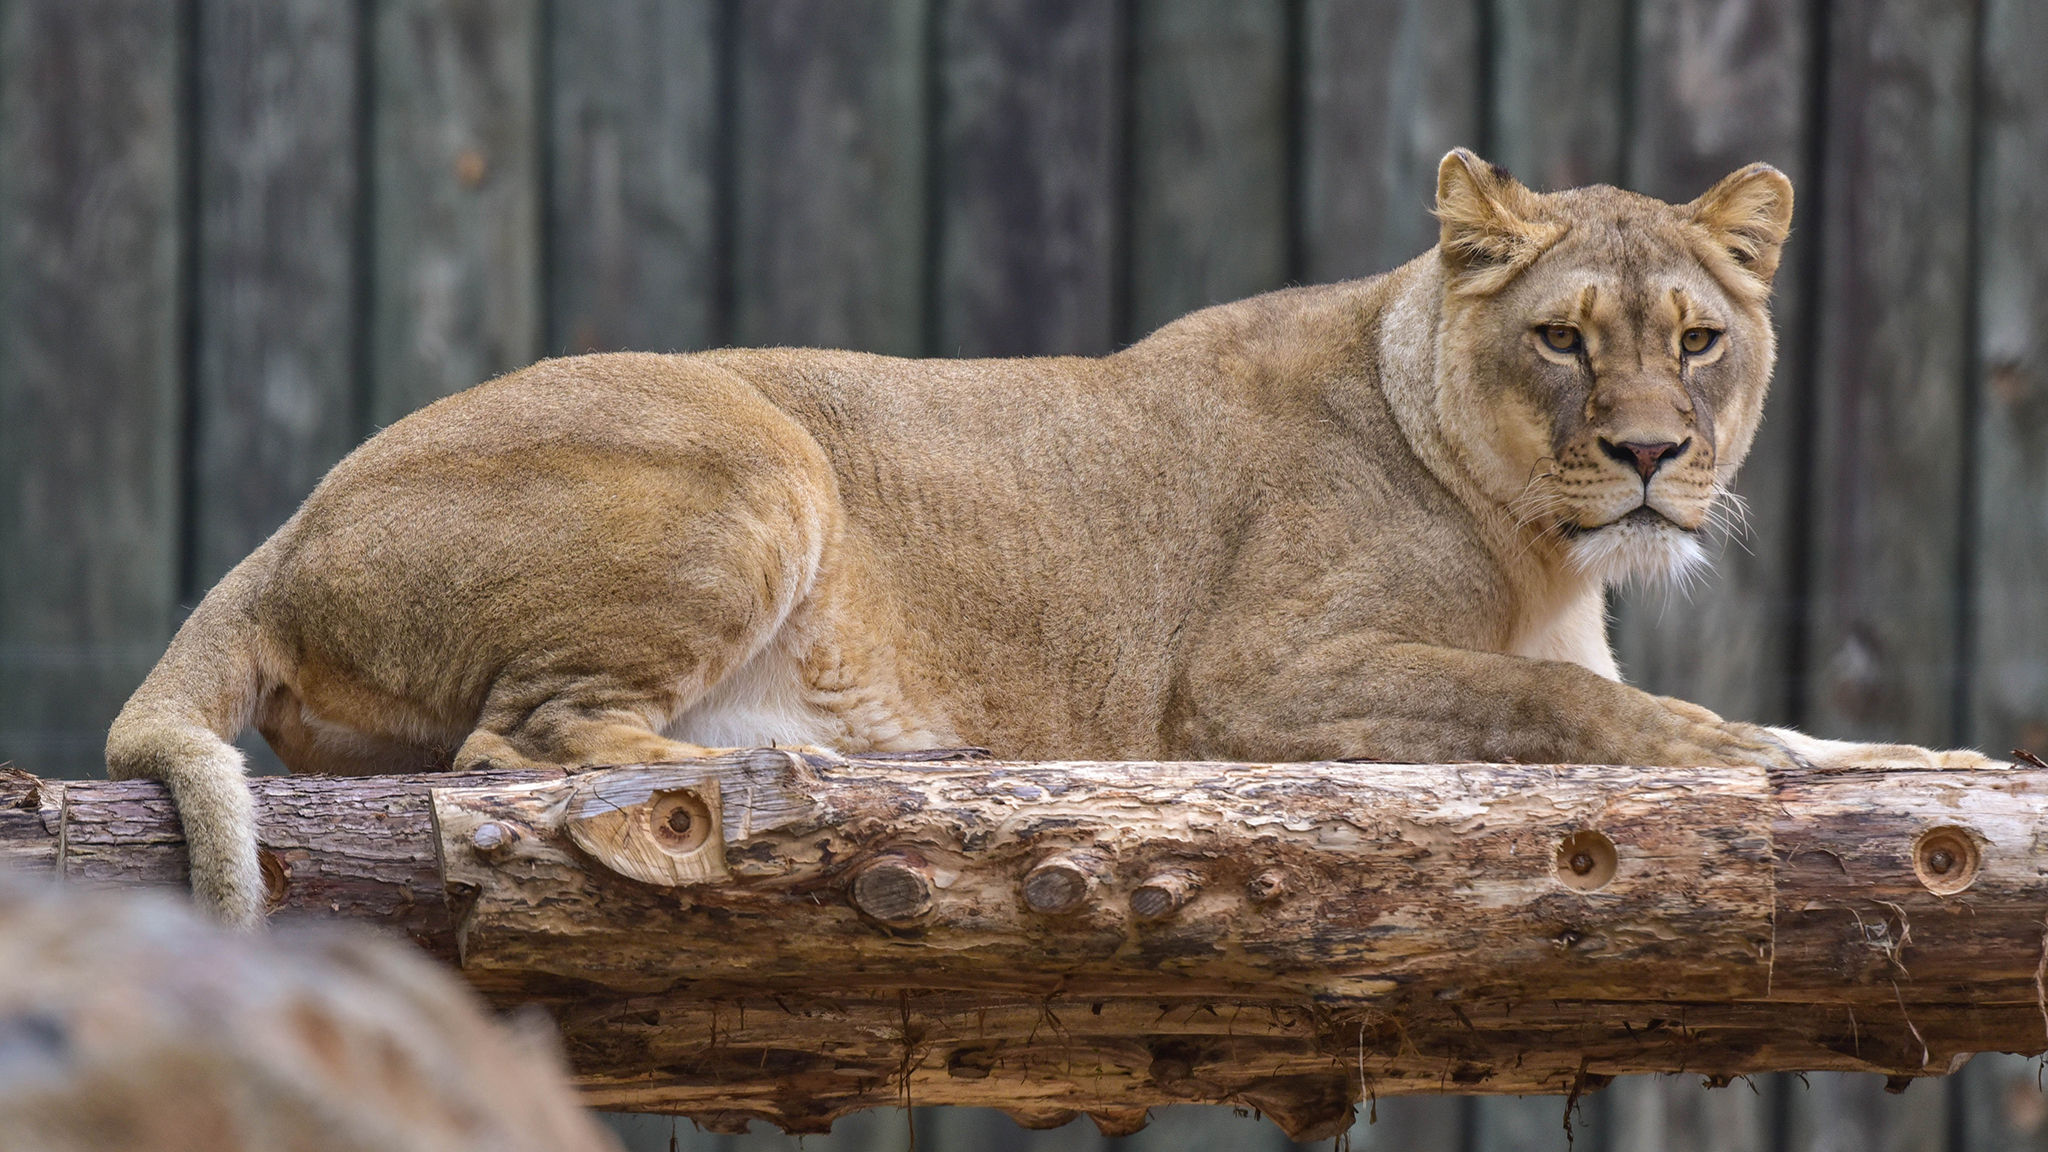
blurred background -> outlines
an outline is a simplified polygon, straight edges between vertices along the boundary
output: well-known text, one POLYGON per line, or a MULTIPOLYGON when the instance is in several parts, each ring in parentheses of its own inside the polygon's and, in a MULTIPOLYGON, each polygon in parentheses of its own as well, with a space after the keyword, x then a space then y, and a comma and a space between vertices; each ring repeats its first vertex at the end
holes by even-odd
MULTIPOLYGON (((97 774, 106 725, 197 597, 278 524, 348 448, 414 407, 545 355, 782 343, 944 356, 1109 352, 1188 310, 1280 286, 1374 274, 1427 249, 1435 163, 1451 145, 1470 145, 1544 190, 1602 181, 1681 201, 1752 159, 1785 169, 1799 189, 1794 238, 1777 285, 1780 364, 1763 434, 1741 480, 1752 528, 1691 593, 1616 596, 1617 645, 1631 681, 1749 719, 1799 724, 1826 736, 2048 749, 2048 306, 2048 3, 2008 0, 0 0, 0 759, 45 776, 97 774)), ((1982 1151, 2048 1147, 2034 1062, 1982 1056, 1958 1076, 1888 1098, 1875 1078, 1778 1076, 1707 1093, 1688 1077, 1629 1079, 1584 1102, 1578 1144, 1597 1149, 1982 1151)), ((1385 1101, 1353 1146, 1443 1152, 1563 1147, 1560 1099, 1385 1101)), ((996 1113, 927 1114, 924 1148, 1081 1149, 1103 1144, 1088 1125, 1027 1134, 996 1113)), ((1217 1109, 1168 1111, 1132 1148, 1285 1147, 1272 1125, 1217 1109)), ((854 1119, 810 1149, 902 1148, 901 1112, 854 1119)), ((792 1138, 699 1136, 683 1121, 677 1136, 690 1149, 787 1147, 792 1138)), ((669 1148, 670 1121, 625 1119, 636 1148, 669 1148)))

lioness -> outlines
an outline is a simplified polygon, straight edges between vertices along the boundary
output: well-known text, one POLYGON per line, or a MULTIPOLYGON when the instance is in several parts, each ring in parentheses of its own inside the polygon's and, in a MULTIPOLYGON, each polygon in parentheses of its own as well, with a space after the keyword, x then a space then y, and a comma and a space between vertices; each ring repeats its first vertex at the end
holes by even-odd
POLYGON ((1974 754, 1840 745, 1743 723, 1621 685, 1605 633, 1603 589, 1627 577, 1667 578, 1702 561, 1700 535, 1755 435, 1775 352, 1766 304, 1793 208, 1789 180, 1759 163, 1679 207, 1604 186, 1540 196, 1463 149, 1439 166, 1437 248, 1371 280, 1281 291, 1194 313, 1102 359, 922 360, 792 349, 585 356, 544 362, 431 405, 379 433, 333 469, 296 515, 207 595, 111 728, 109 775, 166 780, 184 817, 197 898, 226 922, 256 924, 263 906, 251 804, 232 737, 252 722, 297 771, 359 773, 678 760, 715 746, 820 745, 851 752, 979 744, 1011 757, 1455 760, 1783 766, 1819 758, 1974 763, 1974 754))

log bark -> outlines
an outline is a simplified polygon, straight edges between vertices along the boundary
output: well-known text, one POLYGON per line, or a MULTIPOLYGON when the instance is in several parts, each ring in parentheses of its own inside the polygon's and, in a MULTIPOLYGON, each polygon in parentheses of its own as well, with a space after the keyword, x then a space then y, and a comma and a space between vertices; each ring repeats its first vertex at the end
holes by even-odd
MULTIPOLYGON (((1689 1071, 1720 1078, 1772 1070, 1860 1070, 1909 1079, 1952 1072, 1973 1051, 2041 1052, 2048 1044, 2043 912, 2048 912, 2048 769, 1795 771, 1524 765, 902 762, 757 751, 691 764, 632 766, 589 772, 254 780, 278 917, 385 922, 450 962, 496 1004, 541 1003, 556 1016, 586 1098, 603 1108, 682 1112, 724 1131, 762 1117, 793 1131, 821 1131, 847 1110, 908 1102, 994 1105, 1042 1122, 1086 1110, 1115 1128, 1151 1104, 1212 1100, 1263 1110, 1299 1139, 1341 1130, 1362 1096, 1429 1092, 1582 1093, 1621 1073, 1689 1071)), ((180 834, 162 789, 148 783, 50 782, 0 776, 0 858, 88 884, 182 884, 180 834)))

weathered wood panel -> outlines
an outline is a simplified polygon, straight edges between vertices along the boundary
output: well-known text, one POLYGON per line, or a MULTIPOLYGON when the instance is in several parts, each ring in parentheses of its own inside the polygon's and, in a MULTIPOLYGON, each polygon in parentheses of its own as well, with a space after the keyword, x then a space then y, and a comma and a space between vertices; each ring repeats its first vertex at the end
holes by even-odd
POLYGON ((1291 221, 1289 92, 1290 8, 1283 0, 1135 0, 1133 15, 1130 243, 1129 329, 1124 338, 1134 340, 1195 309, 1279 287, 1290 278, 1291 221))
MULTIPOLYGON (((1974 356, 1974 449, 1969 455, 1974 506, 1968 535, 1968 617, 1966 637, 1968 708, 1963 729, 1967 742, 1991 749, 2048 748, 2048 508, 2048 50, 2048 7, 2022 0, 1990 0, 1981 10, 1977 112, 1975 331, 1968 333, 1974 356)), ((1961 1152, 2009 1152, 2041 1146, 2047 1105, 2031 1061, 1981 1056, 1961 1073, 1954 1105, 1961 1110, 1961 1152)))
POLYGON ((1950 1152, 2036 1152, 2048 1144, 2048 1095, 2042 1090, 2040 1059, 1999 1053, 1980 1054, 1955 1078, 1957 1091, 1952 1094, 1948 1105, 1955 1120, 1955 1138, 1949 1145, 1950 1152))
POLYGON ((1554 190, 1594 183, 1624 184, 1631 93, 1627 91, 1631 14, 1629 0, 1497 0, 1491 5, 1493 50, 1488 159, 1506 166, 1533 189, 1554 190))
POLYGON ((1431 214, 1438 162, 1453 146, 1482 146, 1481 6, 1478 0, 1308 0, 1302 7, 1300 142, 1301 277, 1308 282, 1326 282, 1381 273, 1430 248, 1437 240, 1437 222, 1431 214))
POLYGON ((381 427, 434 400, 533 361, 541 350, 538 112, 539 0, 380 0, 374 6, 373 189, 370 419, 381 427))
POLYGON ((106 725, 160 652, 176 621, 183 396, 180 390, 183 310, 180 133, 183 50, 179 5, 171 0, 14 0, 0 8, 0 557, 0 755, 45 774, 80 775, 100 769, 106 725))
POLYGON ((1778 1096, 1790 1078, 1775 1075, 1741 1078, 1721 1087, 1708 1087, 1698 1074, 1622 1078, 1589 1104, 1602 1108, 1597 1127, 1603 1147, 1617 1152, 1777 1152, 1774 1127, 1778 1096))
POLYGON ((734 163, 735 167, 734 342, 744 345, 805 345, 917 356, 925 347, 928 0, 751 0, 736 6, 734 163))
POLYGON ((935 353, 951 357, 1106 353, 1112 346, 1116 313, 1116 234, 1123 107, 1121 6, 1112 0, 960 0, 940 8, 941 91, 937 177, 939 219, 935 353))
POLYGON ((1963 0, 1884 0, 1829 7, 1829 76, 1825 115, 1820 267, 1812 523, 1807 725, 1821 735, 1945 744, 1957 738, 1958 639, 1968 348, 1965 318, 1969 299, 1974 5, 1963 0))
POLYGON ((197 8, 197 217, 193 378, 192 517, 185 596, 194 600, 281 524, 322 476, 356 441, 361 410, 356 371, 359 52, 363 48, 358 6, 321 0, 207 0, 197 8))
POLYGON ((1888 1095, 1883 1077, 1821 1072, 1788 1079, 1785 1127, 1778 1147, 1788 1152, 1836 1152, 1850 1149, 1871 1152, 1941 1152, 1948 1148, 1949 1114, 1948 1099, 1941 1083, 1916 1085, 1902 1095, 1888 1095))
POLYGON ((696 350, 725 342, 718 226, 723 13, 716 0, 581 0, 553 7, 547 47, 551 82, 550 312, 549 352, 696 350))
POLYGON ((1974 453, 1975 525, 1970 539, 1975 577, 1973 592, 1970 741, 1990 749, 2048 749, 2048 567, 2048 49, 2048 6, 2019 0, 1992 0, 1985 9, 1978 235, 1977 327, 1972 336, 1978 369, 1976 445, 1974 453))
POLYGON ((1772 306, 1778 338, 1778 364, 1763 424, 1735 490, 1747 503, 1747 533, 1726 534, 1716 543, 1714 569, 1689 589, 1628 589, 1619 596, 1613 635, 1626 677, 1641 687, 1699 702, 1729 717, 1772 723, 1793 723, 1803 521, 1800 507, 1807 461, 1805 422, 1809 336, 1807 287, 1814 249, 1803 216, 1819 207, 1809 176, 1808 74, 1812 53, 1809 3, 1771 0, 1670 0, 1643 5, 1638 13, 1633 124, 1628 167, 1632 189, 1681 204, 1748 162, 1767 161, 1789 175, 1800 198, 1793 235, 1776 280, 1772 306))

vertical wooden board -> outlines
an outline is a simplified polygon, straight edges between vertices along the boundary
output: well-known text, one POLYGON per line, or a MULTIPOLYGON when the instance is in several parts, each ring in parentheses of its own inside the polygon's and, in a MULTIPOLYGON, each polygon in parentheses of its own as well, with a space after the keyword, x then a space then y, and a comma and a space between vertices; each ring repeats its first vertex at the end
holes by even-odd
POLYGON ((1482 147, 1484 73, 1480 0, 1306 0, 1302 13, 1301 239, 1304 280, 1326 282, 1375 274, 1399 265, 1435 244, 1439 230, 1432 213, 1437 165, 1451 147, 1482 147))
MULTIPOLYGON (((1802 423, 1809 330, 1806 285, 1812 270, 1812 235, 1795 214, 1794 235, 1778 275, 1772 305, 1778 338, 1778 364, 1762 427, 1734 487, 1747 506, 1747 534, 1712 540, 1714 567, 1690 589, 1628 588, 1618 597, 1613 639, 1628 680, 1650 690, 1693 700, 1733 718, 1792 723, 1801 551, 1799 499, 1807 454, 1802 423)), ((1638 9, 1633 126, 1628 166, 1633 189, 1679 204, 1693 199, 1726 174, 1756 160, 1771 163, 1792 178, 1800 215, 1808 210, 1808 124, 1812 18, 1810 0, 1654 0, 1638 9)))
POLYGON ((1983 1053, 1974 1057, 1956 1076, 1952 1106, 1960 1110, 1957 1139, 1949 1152, 2035 1152, 2048 1147, 2048 1091, 2043 1091, 2041 1058, 1998 1053, 1983 1053))
POLYGON ((321 0, 207 0, 199 5, 196 53, 199 96, 195 302, 193 517, 188 596, 201 594, 281 524, 355 438, 359 415, 354 357, 356 282, 358 7, 321 0))
POLYGON ((1568 1140, 1565 1128, 1567 1098, 1562 1096, 1480 1097, 1472 1100, 1470 1150, 1476 1152, 1563 1152, 1583 1141, 1590 1147, 1602 1147, 1606 1124, 1604 1096, 1595 1095, 1582 1098, 1571 1117, 1572 1135, 1568 1140))
POLYGON ((1593 183, 1623 184, 1627 136, 1627 78, 1631 50, 1628 0, 1492 0, 1494 57, 1489 160, 1503 165, 1534 189, 1555 190, 1593 183))
POLYGON ((1856 1073, 1811 1073, 1789 1079, 1784 1113, 1786 1129, 1778 1146, 1785 1152, 1835 1152, 1854 1149, 1858 1152, 1948 1152, 1949 1104, 1944 1080, 1918 1081, 1902 1095, 1887 1095, 1884 1076, 1856 1073))
POLYGON ((1980 368, 1975 478, 1972 707, 1967 730, 1968 741, 2000 754, 2015 746, 2048 753, 2048 553, 2048 7, 2030 0, 1987 0, 1984 16, 1980 141, 1976 358, 1980 368))
POLYGON ((549 39, 551 140, 549 351, 575 353, 617 350, 670 351, 700 349, 722 342, 719 290, 716 172, 719 146, 720 5, 714 0, 583 0, 554 7, 549 39))
POLYGON ((106 726, 159 654, 175 623, 182 418, 180 131, 182 41, 179 4, 171 0, 13 0, 0 8, 0 463, 0 711, 0 758, 42 775, 78 777, 101 769, 106 726))
POLYGON ((1289 277, 1289 6, 1281 0, 1137 0, 1133 8, 1134 58, 1130 209, 1130 340, 1195 309, 1280 287, 1289 277))
POLYGON ((746 345, 808 345, 917 356, 924 349, 928 0, 750 0, 736 6, 734 162, 735 166, 734 341, 746 345))
POLYGON ((1974 4, 1966 0, 1874 0, 1830 6, 1829 87, 1822 125, 1824 162, 1818 352, 1807 724, 1822 736, 1944 744, 1955 739, 1959 552, 1962 545, 1966 335, 1970 243, 1974 4))
POLYGON ((1112 344, 1118 137, 1121 118, 1121 23, 1116 0, 956 0, 940 8, 941 99, 937 157, 940 227, 935 349, 941 355, 991 356, 1106 353, 1112 344))
POLYGON ((1387 1098, 1359 1106, 1358 1118, 1347 1135, 1352 1152, 1462 1152, 1471 1146, 1467 1140, 1467 1124, 1474 1100, 1449 1096, 1406 1096, 1387 1098))
POLYGON ((1776 1148, 1773 1127, 1775 1093, 1779 1091, 1778 1076, 1746 1078, 1719 1089, 1705 1088, 1698 1076, 1623 1076, 1602 1092, 1607 1110, 1606 1149, 1614 1152, 1772 1152, 1776 1148))
POLYGON ((372 268, 370 417, 384 426, 420 406, 532 361, 541 350, 540 250, 536 66, 539 0, 376 0, 373 33, 372 268))

